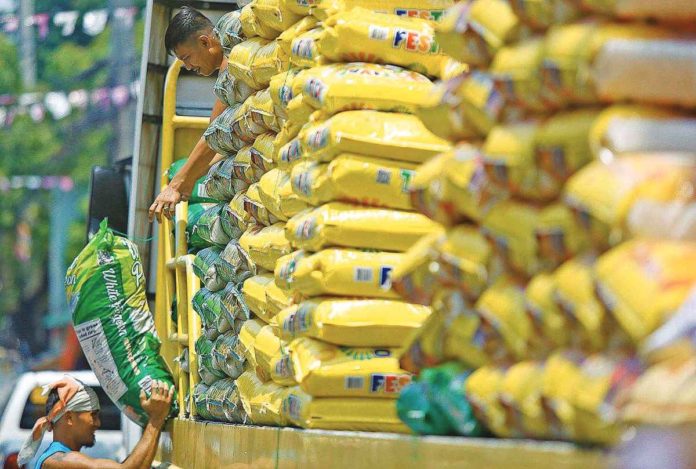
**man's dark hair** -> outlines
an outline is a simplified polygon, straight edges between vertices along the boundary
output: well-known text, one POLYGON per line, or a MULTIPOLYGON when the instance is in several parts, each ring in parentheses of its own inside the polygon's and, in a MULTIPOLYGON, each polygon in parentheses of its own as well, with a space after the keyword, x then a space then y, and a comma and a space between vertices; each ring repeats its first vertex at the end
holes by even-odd
POLYGON ((47 398, 46 405, 46 415, 48 415, 53 407, 59 400, 59 395, 57 389, 52 389, 49 393, 47 398))
POLYGON ((165 35, 165 46, 168 53, 172 53, 177 46, 187 41, 194 35, 201 32, 208 31, 213 28, 212 22, 204 15, 197 10, 188 6, 184 6, 171 20, 167 28, 165 35))

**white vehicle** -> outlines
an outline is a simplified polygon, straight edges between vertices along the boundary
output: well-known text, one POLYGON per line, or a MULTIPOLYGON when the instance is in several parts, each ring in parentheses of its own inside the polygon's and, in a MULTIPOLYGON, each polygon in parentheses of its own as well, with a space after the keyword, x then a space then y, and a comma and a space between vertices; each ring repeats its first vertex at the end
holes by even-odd
MULTIPOLYGON (((30 433, 35 421, 45 415, 45 397, 41 397, 41 386, 61 379, 65 373, 56 371, 28 372, 17 377, 12 390, 4 399, 0 394, 0 464, 3 469, 17 469, 16 457, 23 443, 30 433)), ((102 428, 96 432, 96 442, 93 448, 83 448, 84 455, 121 461, 127 457, 129 448, 123 434, 132 434, 137 426, 128 420, 108 397, 92 371, 70 371, 69 374, 95 390, 99 398, 101 406, 100 419, 102 428)), ((52 433, 47 433, 35 459, 39 457, 52 441, 52 433)), ((26 467, 33 469, 36 460, 32 460, 26 467)))

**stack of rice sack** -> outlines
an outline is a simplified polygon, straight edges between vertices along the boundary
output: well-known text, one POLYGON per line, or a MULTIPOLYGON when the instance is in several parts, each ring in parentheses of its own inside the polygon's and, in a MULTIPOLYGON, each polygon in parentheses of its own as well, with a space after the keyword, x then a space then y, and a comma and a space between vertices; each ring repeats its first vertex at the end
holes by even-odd
POLYGON ((407 249, 425 235, 441 230, 440 225, 413 211, 407 190, 417 165, 452 147, 448 141, 432 134, 413 113, 428 100, 435 79, 464 70, 464 66, 441 53, 434 41, 434 23, 453 2, 449 0, 323 1, 311 5, 299 1, 254 0, 239 12, 240 30, 244 40, 230 48, 227 79, 239 82, 256 91, 240 105, 231 107, 210 126, 208 143, 220 141, 233 156, 234 176, 249 185, 245 192, 237 192, 230 205, 235 219, 247 223, 239 243, 257 270, 243 282, 242 292, 253 318, 241 325, 238 353, 246 359, 245 372, 236 380, 242 402, 253 423, 337 429, 406 431, 396 414, 395 398, 411 376, 399 367, 396 350, 404 345, 404 338, 423 323, 431 309, 401 301, 391 289, 390 273, 407 249))
POLYGON ((476 0, 457 3, 442 19, 436 36, 445 52, 471 66, 471 71, 442 82, 418 115, 431 131, 457 144, 453 150, 434 157, 418 169, 411 183, 412 203, 418 210, 448 227, 446 232, 422 238, 394 271, 394 287, 406 300, 432 306, 433 314, 411 340, 401 362, 404 369, 415 372, 455 359, 475 371, 465 379, 466 398, 476 415, 496 436, 550 438, 605 444, 615 442, 622 430, 616 406, 646 365, 635 353, 647 337, 673 315, 696 284, 696 271, 688 266, 696 252, 696 155, 694 101, 696 42, 679 31, 685 18, 694 18, 694 8, 684 3, 678 15, 658 2, 523 1, 476 0), (673 19, 670 23, 647 24, 643 18, 673 19), (617 22, 617 18, 633 18, 631 22, 617 22))

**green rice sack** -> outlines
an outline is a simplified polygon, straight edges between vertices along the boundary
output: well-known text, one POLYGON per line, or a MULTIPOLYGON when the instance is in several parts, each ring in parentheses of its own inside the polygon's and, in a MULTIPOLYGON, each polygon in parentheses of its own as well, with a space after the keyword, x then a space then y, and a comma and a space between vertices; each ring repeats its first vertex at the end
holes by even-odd
MULTIPOLYGON (((75 330, 86 358, 106 393, 131 420, 144 427, 148 418, 140 404, 140 394, 143 389, 148 394, 153 380, 161 380, 173 386, 172 376, 159 352, 160 343, 146 297, 144 272, 136 245, 123 237, 117 236, 109 229, 105 218, 97 232, 68 269, 65 281, 67 297, 75 330)), ((174 398, 170 415, 177 415, 178 409, 174 398)))
MULTIPOLYGON (((207 192, 204 182, 206 177, 201 177, 194 184, 189 201, 189 204, 202 203, 216 203, 221 200, 216 198, 207 192)), ((169 167, 167 174, 170 182, 186 163, 187 159, 183 158, 176 161, 169 167)))

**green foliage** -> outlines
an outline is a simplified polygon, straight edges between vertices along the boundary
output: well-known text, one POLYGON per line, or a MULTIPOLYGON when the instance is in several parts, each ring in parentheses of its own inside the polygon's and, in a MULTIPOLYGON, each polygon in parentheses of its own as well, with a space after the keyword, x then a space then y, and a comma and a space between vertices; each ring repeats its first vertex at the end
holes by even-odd
MULTIPOLYGON (((86 112, 75 111, 68 117, 57 122, 49 118, 39 123, 34 122, 27 116, 18 116, 10 128, 0 128, 0 176, 27 175, 70 175, 76 183, 76 190, 82 195, 78 204, 79 221, 73 224, 65 235, 68 241, 68 250, 64 254, 67 266, 78 253, 85 243, 85 222, 88 202, 86 197, 92 166, 107 164, 110 144, 113 134, 109 110, 93 110, 86 112)), ((12 190, 0 195, 0 252, 4 253, 0 267, 0 325, 4 314, 41 315, 46 313, 46 270, 48 262, 49 224, 52 197, 49 191, 12 190), (17 224, 27 222, 31 228, 31 261, 24 263, 19 261, 14 253, 17 242, 17 224), (20 311, 21 303, 31 298, 42 298, 38 311, 20 311)), ((92 89, 109 84, 109 54, 119 44, 112 44, 110 26, 102 33, 94 37, 84 34, 79 23, 75 34, 67 37, 62 36, 59 28, 52 27, 47 37, 36 42, 38 90, 72 90, 80 88, 92 89)), ((18 49, 12 38, 0 33, 0 94, 17 94, 27 90, 22 89, 18 49)), ((106 0, 35 0, 35 11, 48 13, 64 10, 85 11, 104 8, 109 4, 106 0)), ((135 46, 130 77, 138 77, 144 25, 139 17, 132 33, 135 46)), ((143 8, 145 0, 135 0, 123 3, 143 8)), ((42 345, 35 337, 36 345, 42 345)))

